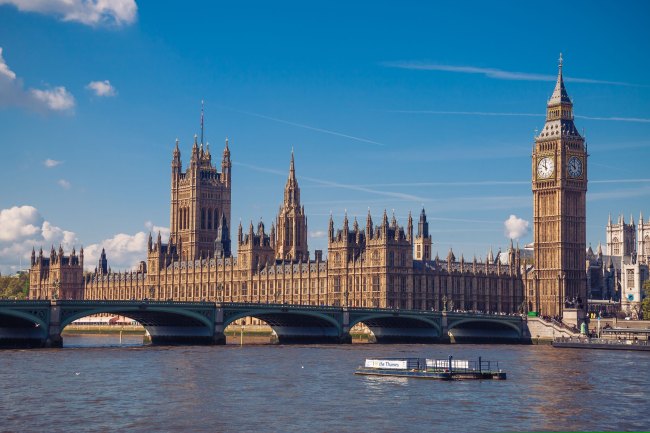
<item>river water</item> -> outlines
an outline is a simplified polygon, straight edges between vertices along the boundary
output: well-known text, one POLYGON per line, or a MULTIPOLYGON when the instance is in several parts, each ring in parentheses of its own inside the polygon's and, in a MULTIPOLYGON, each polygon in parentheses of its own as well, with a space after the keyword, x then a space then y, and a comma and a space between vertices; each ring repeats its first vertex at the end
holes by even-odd
POLYGON ((306 346, 236 345, 205 347, 140 347, 141 337, 124 337, 121 347, 109 347, 120 343, 117 336, 65 336, 66 349, 0 350, 0 431, 35 432, 73 431, 96 432, 116 431, 143 432, 155 431, 182 432, 394 432, 398 431, 427 432, 566 430, 646 430, 650 428, 650 352, 556 349, 549 346, 489 345, 376 345, 370 344, 306 346), (396 357, 407 356, 446 358, 449 354, 458 359, 496 360, 508 374, 507 381, 456 381, 452 382, 356 376, 352 372, 368 357, 396 357))

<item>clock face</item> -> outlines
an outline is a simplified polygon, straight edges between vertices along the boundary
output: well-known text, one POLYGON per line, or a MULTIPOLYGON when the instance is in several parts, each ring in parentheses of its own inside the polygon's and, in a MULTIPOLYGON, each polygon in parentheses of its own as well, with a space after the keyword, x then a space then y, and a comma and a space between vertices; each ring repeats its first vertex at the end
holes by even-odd
POLYGON ((540 159, 537 166, 537 171, 538 177, 543 179, 548 178, 553 174, 554 170, 554 162, 552 158, 548 157, 543 157, 545 158, 540 159))
POLYGON ((575 156, 573 156, 569 159, 567 168, 569 176, 574 177, 579 177, 582 175, 583 169, 583 165, 581 159, 575 156))

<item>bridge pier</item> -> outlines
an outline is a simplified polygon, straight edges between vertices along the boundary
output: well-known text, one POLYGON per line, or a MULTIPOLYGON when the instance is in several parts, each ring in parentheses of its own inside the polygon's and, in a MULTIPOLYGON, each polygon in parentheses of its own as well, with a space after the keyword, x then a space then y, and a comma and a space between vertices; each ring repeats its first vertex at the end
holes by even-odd
POLYGON ((44 347, 51 348, 59 348, 63 346, 63 340, 61 334, 62 329, 60 325, 61 321, 61 307, 58 305, 56 300, 51 301, 50 314, 50 319, 49 321, 46 340, 44 342, 44 347))
POLYGON ((226 340, 224 322, 224 310, 221 304, 216 304, 216 309, 214 329, 213 335, 212 344, 217 345, 226 345, 226 340))
POLYGON ((440 341, 443 343, 453 343, 455 342, 449 332, 448 319, 447 311, 443 311, 441 314, 441 330, 440 341))

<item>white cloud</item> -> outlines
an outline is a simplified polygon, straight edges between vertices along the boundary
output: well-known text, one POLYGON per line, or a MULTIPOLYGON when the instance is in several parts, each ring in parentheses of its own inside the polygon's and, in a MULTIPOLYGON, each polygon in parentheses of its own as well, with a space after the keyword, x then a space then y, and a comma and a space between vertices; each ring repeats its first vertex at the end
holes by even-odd
MULTIPOLYGON (((415 70, 440 71, 483 75, 489 78, 507 80, 542 81, 556 81, 557 75, 551 75, 532 73, 509 71, 493 68, 488 68, 472 66, 463 66, 436 64, 412 61, 400 62, 384 62, 383 65, 387 67, 415 70)), ((563 76, 564 80, 568 82, 574 82, 594 84, 602 84, 639 87, 649 87, 644 85, 640 85, 624 82, 600 80, 583 78, 574 78, 563 76)))
MULTIPOLYGON (((75 233, 61 228, 46 220, 35 207, 25 205, 0 210, 0 271, 4 274, 18 271, 22 260, 22 269, 28 268, 31 253, 33 246, 38 253, 39 248, 43 247, 45 256, 49 257, 51 245, 58 249, 58 244, 63 247, 66 255, 70 254, 71 249, 76 245, 78 251, 81 244, 75 233)), ((151 231, 155 240, 160 230, 163 243, 168 241, 169 231, 168 227, 158 226, 149 221, 144 224, 147 229, 133 234, 120 233, 96 243, 90 244, 84 248, 84 265, 86 270, 93 270, 97 262, 102 249, 105 248, 109 264, 114 269, 135 269, 141 260, 146 260, 148 235, 151 231)))
POLYGON ((63 163, 63 161, 60 161, 48 158, 42 163, 48 168, 52 168, 57 166, 63 163))
POLYGON ((168 227, 158 226, 154 224, 150 221, 146 221, 144 226, 148 229, 147 230, 153 234, 154 238, 156 237, 158 232, 162 233, 161 234, 161 241, 166 243, 169 238, 170 233, 170 229, 168 227))
POLYGON ((123 233, 117 234, 111 238, 105 239, 97 243, 89 245, 84 249, 84 265, 87 270, 94 270, 103 248, 105 250, 109 266, 113 269, 136 269, 140 261, 146 261, 148 236, 150 231, 153 233, 154 243, 159 230, 163 242, 167 242, 169 235, 169 228, 156 225, 149 221, 144 224, 148 232, 142 231, 138 232, 132 235, 123 233))
POLYGON ((14 80, 16 79, 16 74, 11 70, 9 68, 2 56, 2 52, 3 48, 1 46, 0 49, 0 75, 3 75, 5 79, 14 80))
POLYGON ((73 21, 92 26, 103 24, 115 25, 119 26, 133 23, 137 15, 137 6, 135 0, 0 0, 0 5, 5 4, 9 4, 13 5, 23 12, 33 12, 57 16, 64 21, 73 21))
POLYGON ((96 96, 103 97, 108 97, 116 95, 116 90, 111 84, 109 80, 102 81, 93 81, 88 84, 86 88, 93 91, 96 96))
POLYGON ((25 89, 22 81, 8 66, 2 56, 2 47, 0 47, 0 107, 5 106, 16 106, 31 109, 37 111, 47 111, 62 112, 71 111, 75 105, 75 98, 63 86, 59 86, 49 89, 25 89))
POLYGON ((308 235, 312 238, 324 238, 326 234, 325 231, 313 231, 308 235))
POLYGON ((71 183, 68 181, 64 179, 59 179, 57 183, 63 188, 66 189, 70 189, 71 187, 71 183))
MULTIPOLYGON (((38 250, 41 246, 46 249, 52 246, 62 245, 68 252, 77 242, 76 234, 56 226, 45 220, 34 206, 16 206, 0 210, 0 272, 5 273, 18 271, 21 260, 23 269, 27 268, 33 246, 38 250)), ((43 252, 49 256, 49 249, 43 252)))
POLYGON ((514 215, 510 215, 510 217, 504 222, 505 232, 506 237, 513 239, 520 239, 528 233, 530 223, 522 218, 519 218, 514 215))
POLYGON ((63 111, 68 110, 74 107, 75 103, 74 97, 62 86, 58 86, 47 90, 33 89, 29 90, 31 94, 36 100, 40 101, 48 108, 55 111, 63 111))
POLYGON ((35 235, 40 230, 43 220, 36 208, 29 206, 16 207, 18 206, 7 209, 0 210, 0 242, 11 241, 15 241, 35 235))

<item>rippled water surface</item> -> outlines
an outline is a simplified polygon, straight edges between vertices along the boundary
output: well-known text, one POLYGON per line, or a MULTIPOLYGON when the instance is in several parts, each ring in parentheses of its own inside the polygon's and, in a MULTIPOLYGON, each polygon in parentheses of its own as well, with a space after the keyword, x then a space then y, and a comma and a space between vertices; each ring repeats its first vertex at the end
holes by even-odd
POLYGON ((119 343, 114 337, 66 337, 67 348, 47 350, 0 350, 0 431, 188 431, 358 432, 431 431, 623 430, 647 430, 650 426, 650 352, 557 349, 545 346, 431 345, 248 346, 192 347, 137 347, 138 337, 125 337, 122 347, 83 347, 119 343), (496 359, 508 374, 507 381, 458 381, 452 382, 355 376, 352 372, 367 357, 411 356, 445 358, 450 354, 459 359, 496 359))

